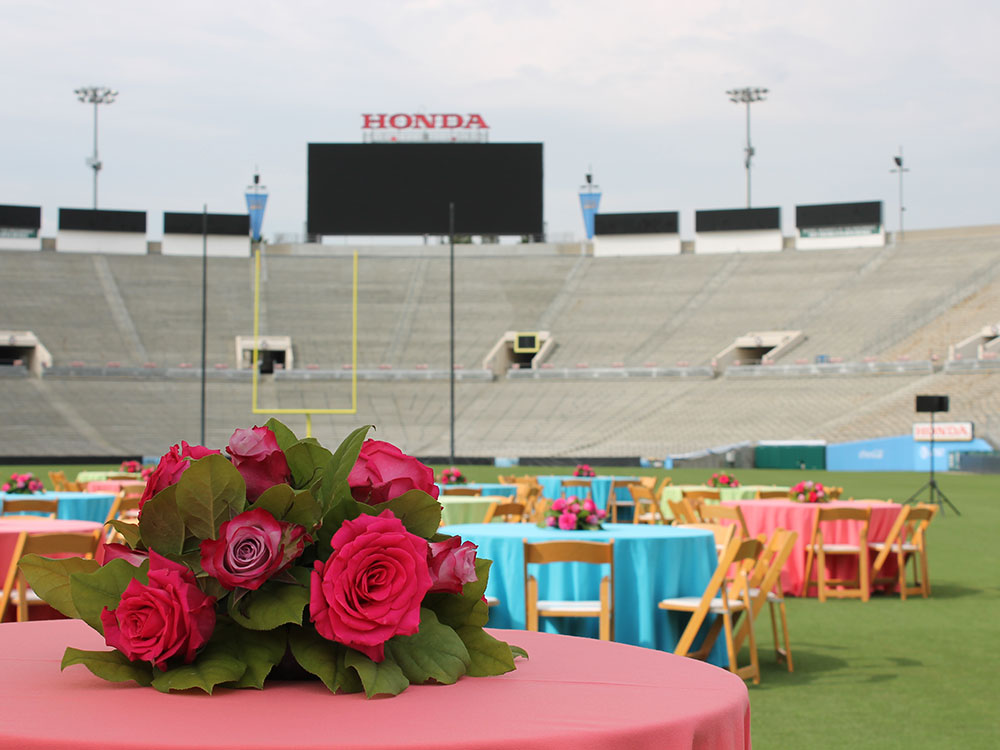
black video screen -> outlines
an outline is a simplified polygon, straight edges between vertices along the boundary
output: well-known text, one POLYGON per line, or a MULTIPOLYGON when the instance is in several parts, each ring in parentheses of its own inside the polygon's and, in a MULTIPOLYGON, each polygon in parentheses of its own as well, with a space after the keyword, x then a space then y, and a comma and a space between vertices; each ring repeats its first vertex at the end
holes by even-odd
POLYGON ((307 232, 318 235, 443 235, 449 233, 449 202, 455 205, 454 229, 457 234, 523 235, 543 233, 543 158, 541 143, 448 143, 308 144, 308 201, 307 232))

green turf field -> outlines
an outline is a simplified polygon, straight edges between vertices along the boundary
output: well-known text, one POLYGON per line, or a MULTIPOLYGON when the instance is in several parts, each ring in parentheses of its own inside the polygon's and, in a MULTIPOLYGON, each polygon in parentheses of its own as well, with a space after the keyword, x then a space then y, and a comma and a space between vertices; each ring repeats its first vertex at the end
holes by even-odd
MULTIPOLYGON (((931 599, 879 596, 866 603, 853 600, 787 600, 788 614, 796 672, 790 674, 773 660, 768 615, 762 612, 757 626, 763 680, 759 686, 750 685, 753 742, 756 749, 785 748, 959 748, 993 750, 1000 747, 1000 572, 1000 476, 939 474, 940 486, 963 514, 939 513, 927 533, 933 593, 931 599)), ((815 471, 733 470, 742 484, 791 484, 805 478, 845 487, 844 496, 905 500, 926 481, 926 475, 910 473, 844 473, 815 471)), ((469 481, 495 481, 498 473, 535 474, 572 473, 572 467, 519 467, 501 470, 482 466, 459 466, 469 481)), ((601 473, 670 475, 676 484, 704 482, 713 470, 596 469, 601 473)), ((49 469, 63 469, 71 480, 78 470, 106 467, 7 466, 0 473, 4 479, 14 471, 30 471, 46 480, 49 469)))

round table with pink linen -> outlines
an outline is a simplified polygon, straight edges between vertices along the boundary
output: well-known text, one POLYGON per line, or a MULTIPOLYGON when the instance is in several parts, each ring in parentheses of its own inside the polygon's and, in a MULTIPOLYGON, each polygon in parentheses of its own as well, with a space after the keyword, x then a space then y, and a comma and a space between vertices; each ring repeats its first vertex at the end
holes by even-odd
POLYGON ((319 682, 269 682, 263 690, 217 689, 211 697, 197 690, 165 694, 129 683, 106 683, 78 665, 59 672, 64 648, 104 649, 103 637, 78 620, 0 624, 0 746, 52 750, 114 750, 132 748, 228 750, 309 750, 323 748, 455 750, 594 750, 612 747, 656 750, 746 750, 751 747, 748 692, 742 680, 726 671, 694 660, 623 644, 526 631, 493 631, 498 637, 526 649, 531 658, 517 660, 518 669, 503 676, 462 679, 453 685, 412 686, 397 697, 366 700, 363 694, 333 695, 319 682))
MULTIPOLYGON (((798 534, 794 547, 782 571, 781 584, 785 594, 802 597, 807 553, 806 548, 810 540, 818 507, 835 508, 869 507, 871 511, 868 534, 868 542, 885 540, 902 507, 898 503, 871 501, 835 501, 819 504, 776 499, 761 500, 723 501, 723 506, 737 506, 742 510, 751 538, 763 533, 769 537, 778 528, 794 531, 798 534)), ((860 522, 844 520, 824 524, 824 535, 827 542, 849 544, 858 544, 860 522)), ((857 564, 855 559, 843 555, 828 559, 828 568, 838 576, 847 577, 856 574, 857 564)), ((882 572, 887 576, 894 576, 896 569, 895 560, 890 558, 882 572)), ((815 566, 809 578, 816 580, 815 566)))
POLYGON ((80 520, 68 520, 40 518, 36 516, 19 515, 0 518, 0 587, 2 587, 10 565, 18 537, 21 532, 36 533, 54 533, 91 532, 102 527, 102 523, 80 520))

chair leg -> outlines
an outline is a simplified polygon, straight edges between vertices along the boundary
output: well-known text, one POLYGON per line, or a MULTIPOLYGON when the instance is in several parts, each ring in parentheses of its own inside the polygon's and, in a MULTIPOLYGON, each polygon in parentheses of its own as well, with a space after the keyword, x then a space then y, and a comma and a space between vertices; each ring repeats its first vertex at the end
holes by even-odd
POLYGON ((826 566, 825 553, 822 547, 817 550, 816 563, 817 581, 818 597, 820 602, 826 602, 826 566))
POLYGON ((528 580, 526 588, 526 630, 531 631, 539 631, 539 618, 537 604, 537 582, 533 577, 528 580))
POLYGON ((869 574, 871 562, 869 559, 867 544, 863 544, 859 556, 859 584, 861 591, 861 600, 865 602, 869 601, 870 595, 870 579, 869 574))
POLYGON ((807 555, 806 559, 803 583, 800 592, 800 596, 807 597, 809 592, 810 584, 810 578, 812 570, 814 554, 813 546, 810 544, 807 550, 807 555))
POLYGON ((928 570, 928 563, 926 549, 917 550, 916 556, 919 556, 919 560, 921 571, 921 579, 920 579, 923 597, 925 598, 929 597, 931 592, 930 587, 930 582, 928 570))
POLYGON ((908 593, 907 588, 907 582, 906 569, 907 561, 905 556, 901 550, 897 553, 897 577, 901 601, 905 601, 908 593))
MULTIPOLYGON (((790 645, 790 640, 785 603, 783 601, 779 603, 779 608, 784 645, 784 655, 789 673, 794 671, 792 651, 790 645)), ((772 603, 772 621, 774 616, 773 607, 772 603)))

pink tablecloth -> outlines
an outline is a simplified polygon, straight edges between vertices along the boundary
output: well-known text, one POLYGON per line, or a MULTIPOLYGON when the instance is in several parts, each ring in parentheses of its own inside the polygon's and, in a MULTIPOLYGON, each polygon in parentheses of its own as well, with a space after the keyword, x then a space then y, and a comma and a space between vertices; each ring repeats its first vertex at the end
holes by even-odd
POLYGON ((100 528, 102 524, 90 521, 74 520, 53 520, 35 517, 19 516, 0 518, 0 588, 5 580, 19 534, 23 531, 34 533, 60 533, 93 531, 100 528))
MULTIPOLYGON (((746 520, 749 533, 753 536, 763 533, 769 536, 777 528, 796 531, 798 535, 794 548, 786 563, 781 576, 782 587, 785 594, 801 596, 806 560, 806 548, 811 536, 817 505, 786 500, 723 501, 722 505, 740 507, 746 520)), ((888 502, 859 502, 836 501, 825 503, 822 507, 871 507, 871 515, 867 541, 881 541, 885 539, 898 515, 901 505, 888 502)), ((858 543, 859 523, 849 521, 839 521, 824 525, 824 537, 829 542, 854 544, 858 543)), ((856 561, 840 556, 827 563, 831 574, 841 577, 852 576, 857 569, 856 561)), ((894 576, 896 571, 895 560, 889 560, 881 575, 894 576)), ((810 578, 816 581, 815 566, 810 578)))
POLYGON ((160 750, 198 748, 211 750, 369 748, 535 750, 616 748, 674 750, 701 748, 736 750, 750 748, 749 700, 744 682, 727 671, 693 660, 627 645, 526 631, 495 631, 498 637, 525 648, 531 656, 510 674, 488 678, 464 678, 454 685, 412 686, 398 697, 367 700, 361 695, 332 695, 318 682, 270 682, 263 691, 218 689, 211 698, 198 690, 166 695, 128 683, 109 683, 95 677, 81 665, 58 671, 64 646, 103 649, 103 638, 79 621, 58 621, 0 625, 0 746, 37 750, 111 750, 141 746, 160 750))
POLYGON ((115 494, 124 487, 136 487, 140 489, 145 488, 145 482, 141 480, 131 479, 125 480, 112 480, 92 481, 87 483, 87 492, 109 492, 115 494))

